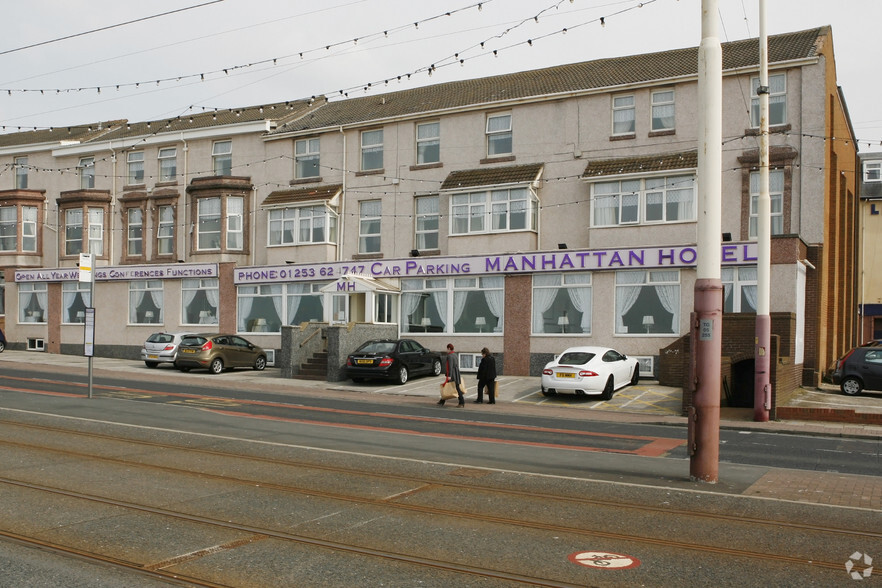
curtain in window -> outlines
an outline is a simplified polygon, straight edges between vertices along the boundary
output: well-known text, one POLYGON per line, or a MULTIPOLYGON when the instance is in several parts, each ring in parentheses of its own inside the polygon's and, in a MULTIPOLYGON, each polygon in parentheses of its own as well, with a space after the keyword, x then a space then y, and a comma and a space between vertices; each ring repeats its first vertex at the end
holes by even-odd
POLYGON ((445 332, 448 323, 447 302, 448 295, 447 291, 435 291, 430 293, 430 299, 434 302, 443 326, 444 326, 445 332))
POLYGON ((544 333, 544 314, 552 305, 556 297, 557 290, 549 286, 556 286, 560 284, 560 276, 556 274, 549 275, 535 274, 533 278, 533 333, 544 333))
POLYGON ((661 303, 665 310, 673 315, 671 320, 670 333, 678 334, 679 316, 679 285, 656 285, 655 290, 661 303))
POLYGON ((71 316, 72 307, 77 297, 78 291, 74 290, 63 290, 63 306, 64 310, 67 315, 67 319, 63 322, 74 322, 75 317, 71 316))
POLYGON ((615 332, 620 334, 626 332, 623 318, 634 305, 640 293, 641 289, 640 285, 645 284, 646 280, 646 271, 625 271, 623 272, 616 272, 616 327, 615 332), (623 287, 621 286, 633 285, 633 287, 623 287))
POLYGON ((617 224, 618 210, 618 195, 601 196, 595 196, 594 205, 594 222, 595 226, 608 226, 617 224))
POLYGON ((739 282, 755 282, 751 285, 741 285, 741 289, 742 295, 750 305, 753 310, 755 310, 757 306, 757 287, 755 283, 757 279, 757 267, 741 267, 737 269, 739 282))
POLYGON ((296 315, 302 300, 302 295, 308 294, 311 289, 311 284, 288 284, 288 324, 294 324, 293 321, 296 315))
POLYGON ((403 292, 400 298, 402 322, 402 325, 408 324, 406 325, 412 324, 410 317, 414 314, 418 307, 422 297, 422 293, 412 292, 403 292))
POLYGON ((675 125, 674 118, 675 109, 673 104, 667 104, 665 105, 657 105, 652 107, 653 125, 653 130, 669 129, 673 129, 675 125))
POLYGON ((592 300, 591 295, 591 289, 586 287, 581 288, 567 288, 567 293, 571 302, 577 311, 582 314, 580 325, 583 333, 591 333, 591 317, 592 311, 591 304, 592 300))
POLYGON ((501 332, 502 328, 502 319, 504 308, 504 278, 500 277, 485 277, 480 280, 482 287, 491 288, 484 291, 485 299, 490 311, 497 319, 497 325, 495 329, 496 332, 501 332))
POLYGON ((247 332, 246 323, 247 316, 250 316, 254 301, 254 296, 243 296, 240 294, 238 298, 238 307, 237 330, 240 332, 247 332))

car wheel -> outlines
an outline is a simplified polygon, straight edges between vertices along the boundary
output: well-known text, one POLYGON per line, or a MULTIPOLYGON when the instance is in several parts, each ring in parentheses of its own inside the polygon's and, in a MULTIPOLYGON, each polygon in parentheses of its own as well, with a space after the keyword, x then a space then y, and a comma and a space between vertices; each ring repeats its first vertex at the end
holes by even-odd
POLYGON ((843 393, 850 396, 859 395, 863 388, 863 384, 857 377, 849 376, 842 381, 840 387, 843 393))
POLYGON ((149 361, 145 361, 146 366, 149 368, 155 368, 158 366, 158 362, 149 361))
POLYGON ((0 342, 0 353, 2 353, 5 349, 5 343, 1 341, 0 342))
POLYGON ((441 371, 442 368, 440 359, 436 359, 435 361, 434 359, 433 365, 432 372, 434 376, 436 376, 440 375, 441 371))
POLYGON ((609 376, 606 384, 603 390, 601 397, 602 400, 611 400, 614 390, 614 381, 613 376, 609 376))
POLYGON ((209 368, 209 371, 214 374, 220 374, 224 369, 224 362, 219 356, 211 361, 209 368))
POLYGON ((266 365, 266 357, 262 356, 259 356, 256 360, 254 365, 253 368, 254 370, 261 371, 265 369, 266 365))
POLYGON ((632 386, 636 386, 638 384, 639 380, 639 364, 635 365, 633 374, 631 378, 630 383, 632 386))
POLYGON ((402 366, 398 369, 397 382, 400 386, 401 385, 405 384, 408 380, 409 375, 406 367, 402 366))

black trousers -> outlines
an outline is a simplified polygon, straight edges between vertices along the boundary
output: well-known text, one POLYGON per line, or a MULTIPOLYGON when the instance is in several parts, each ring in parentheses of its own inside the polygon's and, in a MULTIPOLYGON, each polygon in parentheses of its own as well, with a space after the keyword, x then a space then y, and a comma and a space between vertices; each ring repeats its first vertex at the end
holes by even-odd
POLYGON ((495 380, 479 380, 477 390, 477 401, 482 403, 483 399, 483 393, 485 386, 487 389, 488 398, 490 403, 495 403, 495 380))

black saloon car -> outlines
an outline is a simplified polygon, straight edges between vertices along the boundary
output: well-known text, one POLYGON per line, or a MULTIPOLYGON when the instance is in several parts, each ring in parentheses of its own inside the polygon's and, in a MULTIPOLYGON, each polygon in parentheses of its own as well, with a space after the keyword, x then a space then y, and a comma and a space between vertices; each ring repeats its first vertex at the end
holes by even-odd
POLYGON ((348 356, 346 367, 347 376, 355 382, 360 382, 366 379, 391 379, 402 385, 413 375, 424 374, 439 375, 441 371, 441 355, 424 347, 416 341, 408 339, 399 340, 371 340, 361 345, 358 349, 348 356))
POLYGON ((882 346, 869 344, 853 349, 836 362, 831 377, 834 384, 838 384, 842 392, 847 395, 858 395, 865 389, 882 391, 882 346))

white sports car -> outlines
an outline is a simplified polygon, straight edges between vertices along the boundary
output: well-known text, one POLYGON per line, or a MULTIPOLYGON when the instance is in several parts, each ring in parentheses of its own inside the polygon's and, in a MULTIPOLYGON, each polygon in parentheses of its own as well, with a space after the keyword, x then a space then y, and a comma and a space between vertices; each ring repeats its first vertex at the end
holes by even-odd
POLYGON ((541 378, 541 390, 543 395, 550 396, 559 393, 570 393, 578 395, 599 395, 604 400, 609 400, 615 391, 629 384, 636 385, 639 379, 639 362, 634 358, 630 358, 610 348, 602 347, 573 347, 567 349, 558 357, 544 367, 541 378))

